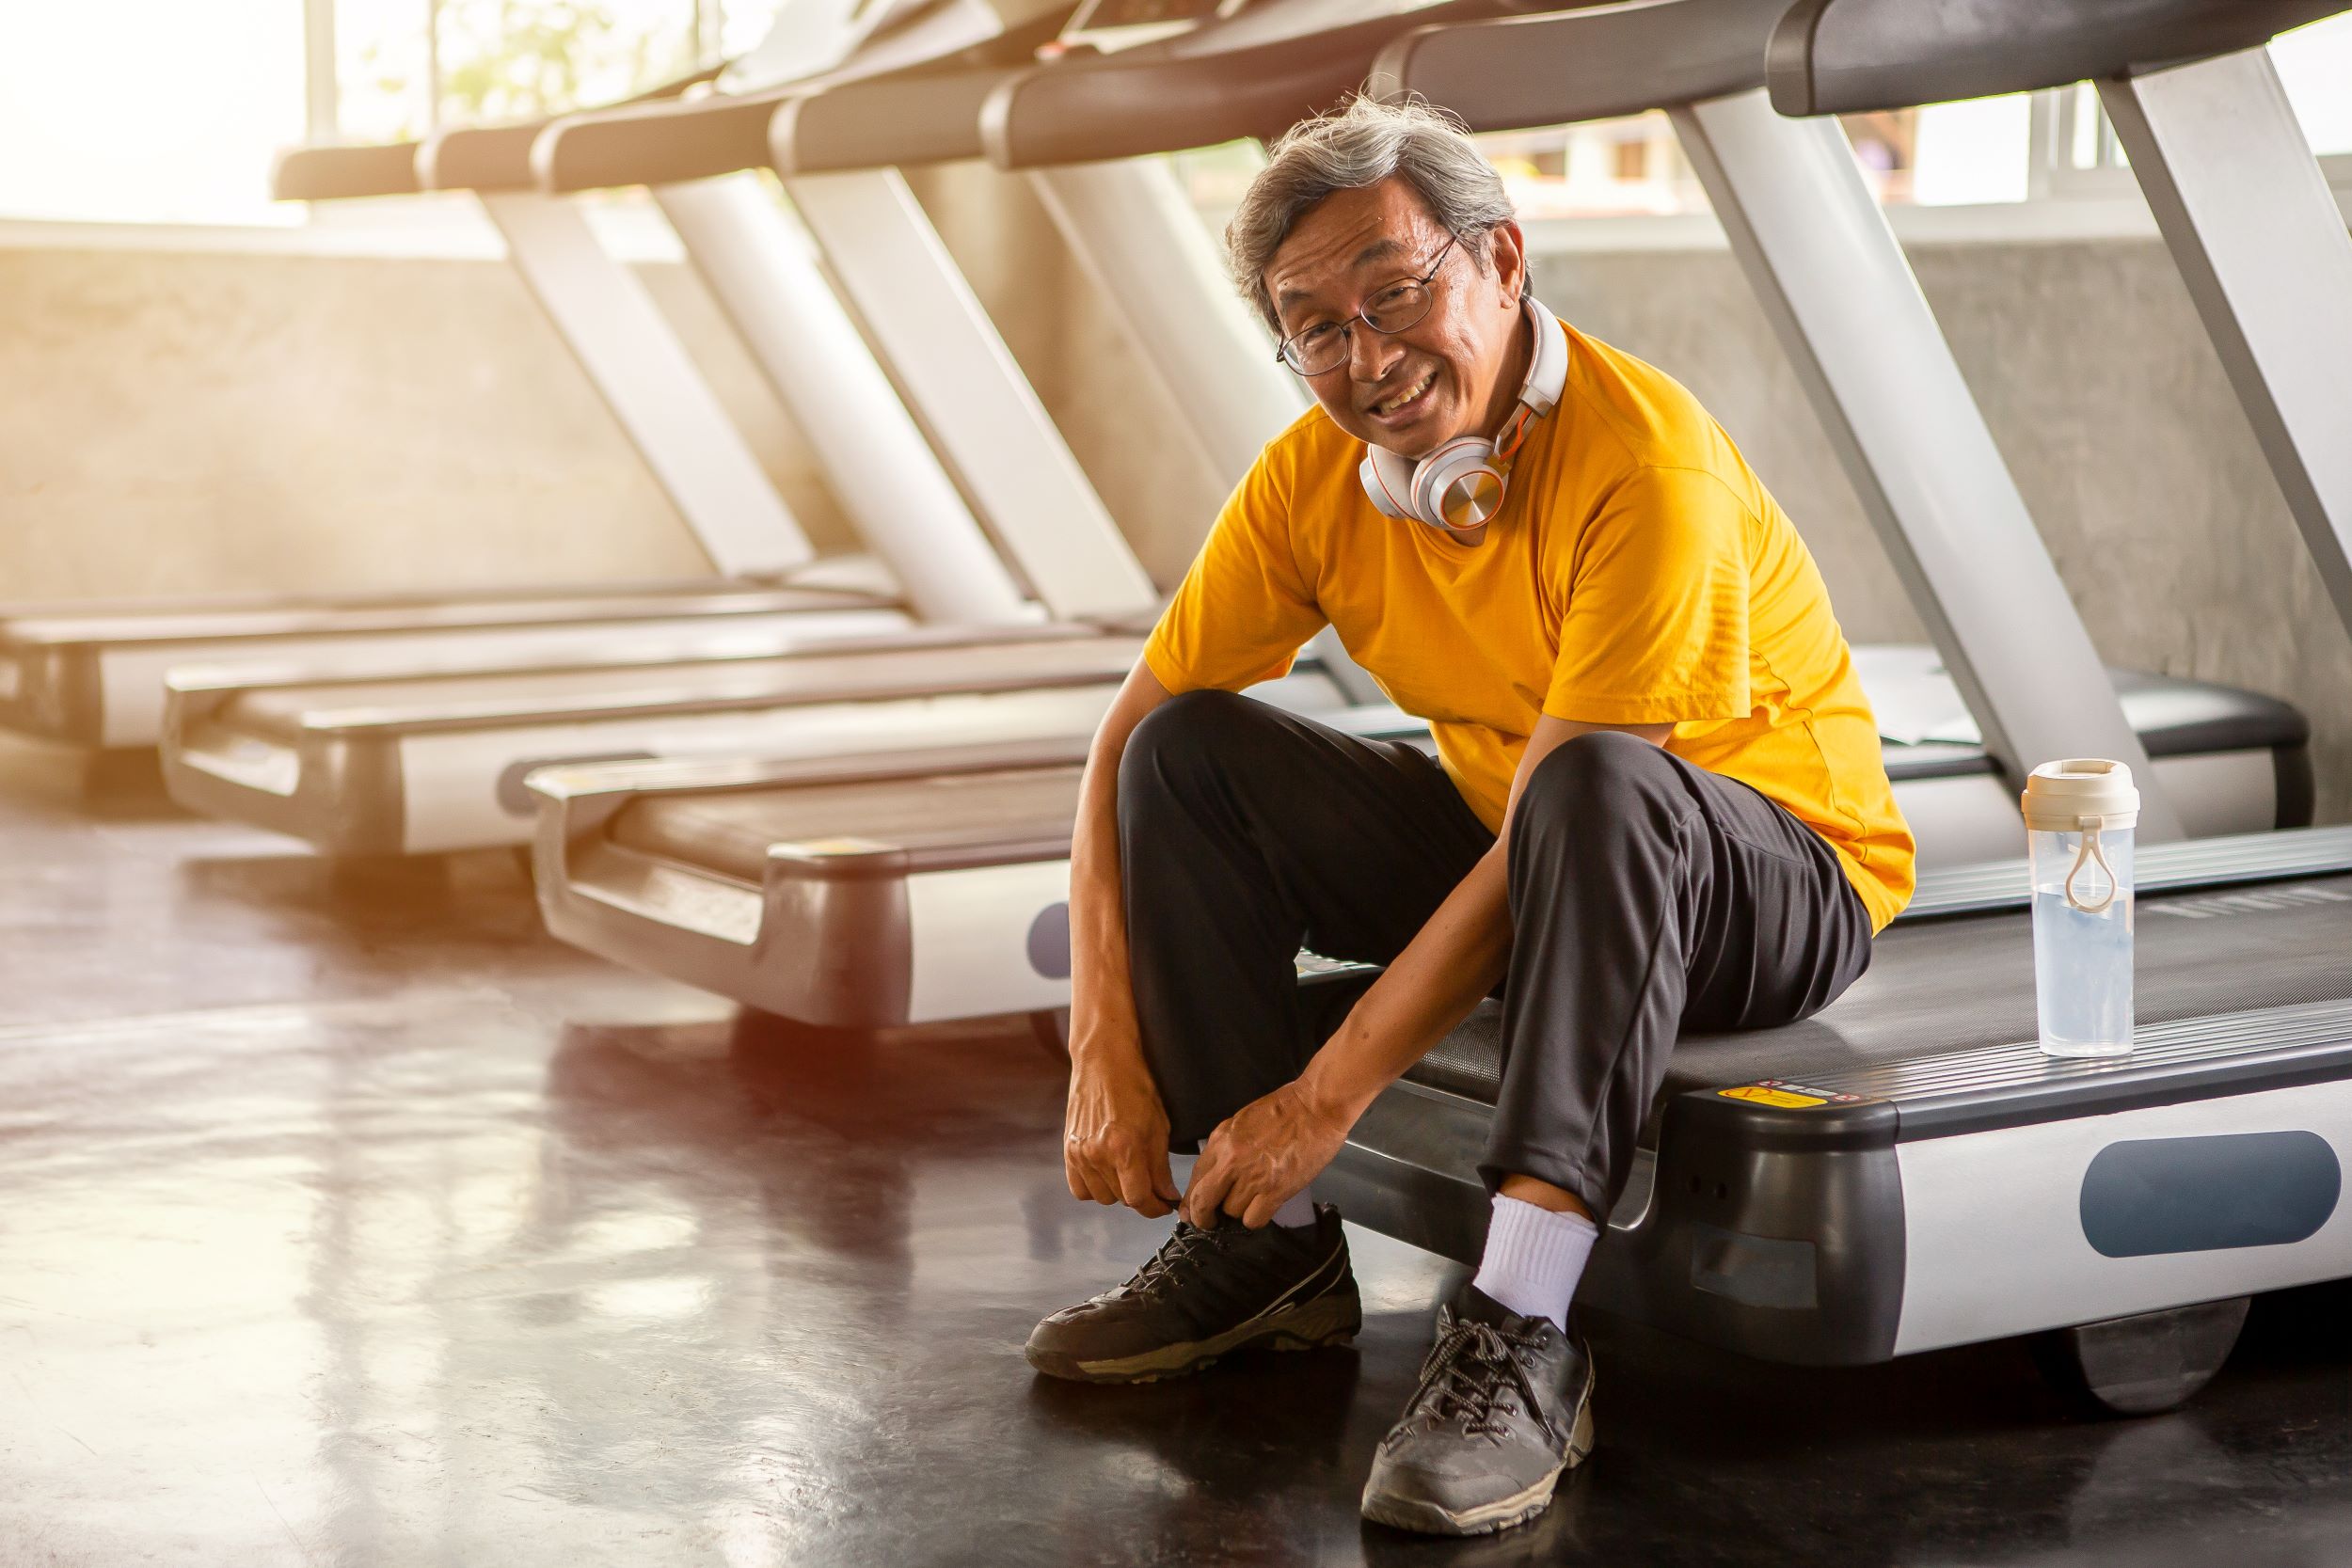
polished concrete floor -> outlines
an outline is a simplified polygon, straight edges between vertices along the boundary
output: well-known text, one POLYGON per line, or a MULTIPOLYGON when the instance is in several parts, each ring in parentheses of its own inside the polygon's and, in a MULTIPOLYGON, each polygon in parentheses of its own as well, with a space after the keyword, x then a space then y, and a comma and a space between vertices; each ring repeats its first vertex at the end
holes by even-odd
POLYGON ((1598 1321, 1600 1449, 1539 1526, 1474 1544, 1420 1542, 1359 1523, 1354 1501, 1371 1449, 1409 1388, 1444 1266, 1375 1236, 1356 1238, 1369 1320, 1355 1350, 1240 1358, 1200 1379, 1122 1391, 1037 1380, 1018 1352, 1033 1319, 1122 1275, 1157 1243, 1158 1225, 1070 1201, 1058 1180, 1059 1070, 1021 1029, 993 1027, 816 1050, 695 993, 598 965, 545 939, 510 856, 335 869, 261 834, 176 816, 135 767, 87 779, 61 758, 16 747, 0 760, 0 1564, 320 1565, 1399 1563, 2335 1565, 2352 1561, 2352 1291, 2315 1290, 2261 1303, 2232 1367, 2189 1410, 2129 1424, 2074 1419, 2010 1345, 1831 1374, 1759 1366, 1598 1321))

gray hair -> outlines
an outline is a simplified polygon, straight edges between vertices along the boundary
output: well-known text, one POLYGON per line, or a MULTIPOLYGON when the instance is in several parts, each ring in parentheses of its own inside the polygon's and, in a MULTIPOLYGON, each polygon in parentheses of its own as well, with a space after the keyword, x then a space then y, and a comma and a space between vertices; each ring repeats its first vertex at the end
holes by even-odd
POLYGON ((1487 234, 1515 214, 1504 186, 1457 118, 1421 100, 1387 102, 1359 94, 1339 109, 1295 125, 1272 146, 1267 165, 1252 181, 1225 230, 1228 271, 1234 285, 1279 335, 1279 320, 1263 283, 1263 272, 1301 216, 1335 192, 1368 187, 1399 176, 1412 187, 1434 220, 1460 241, 1483 266, 1487 254, 1487 234))

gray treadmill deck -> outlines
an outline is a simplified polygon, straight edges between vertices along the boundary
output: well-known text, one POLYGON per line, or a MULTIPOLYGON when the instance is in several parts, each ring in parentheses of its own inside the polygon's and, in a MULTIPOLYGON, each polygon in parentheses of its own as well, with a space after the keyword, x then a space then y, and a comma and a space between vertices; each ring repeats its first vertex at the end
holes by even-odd
MULTIPOLYGON (((2037 1030, 2030 915, 2015 910, 1997 914, 1897 924, 1878 938, 1869 970, 1841 999, 1814 1018, 1790 1026, 1736 1034, 1685 1037, 1675 1048, 1661 1095, 1771 1078, 1807 1083, 1886 1070, 1938 1055, 2034 1040, 2037 1030)), ((2336 1000, 2352 993, 2352 874, 2304 880, 2141 895, 2136 913, 2136 1017, 2142 1025, 2272 1006, 2336 1000)), ((1489 1001, 1407 1075, 1415 1081, 1491 1102, 1499 1085, 1501 1007, 1489 1001)))
MULTIPOLYGON (((916 861, 944 852, 963 864, 991 843, 1030 847, 1070 833, 1075 814, 1076 768, 1053 768, 993 771, 984 789, 975 786, 974 775, 927 780, 919 776, 665 791, 656 784, 617 813, 607 832, 612 843, 689 867, 759 883, 770 847, 823 838, 852 838, 902 852, 916 861), (933 808, 959 814, 952 827, 927 818, 933 808), (924 789, 925 784, 966 791, 952 797, 924 789)), ((2135 717, 2168 723, 2170 737, 2196 733, 2209 744, 2272 745, 2293 742, 2306 733, 2300 714, 2274 700, 2203 683, 2136 676, 2130 689, 2148 708, 2135 717)), ((1890 775, 1898 781, 1966 775, 1991 767, 1980 748, 1948 744, 1905 745, 1882 742, 1890 775)), ((1936 913, 1972 912, 2009 897, 2019 868, 2002 864, 1980 867, 1964 884, 1947 874, 1937 889, 1948 905, 1936 913)), ((2290 836, 2212 852, 2262 862, 2306 853, 2290 836)), ((2198 864, 2226 876, 2236 868, 2207 854, 2198 864)), ((1898 927, 1879 946, 1910 942, 1906 927, 1898 927)), ((2150 748, 2163 755, 2182 749, 2177 745, 2150 748)))
POLYGON ((718 705, 849 700, 1122 678, 1139 655, 1143 640, 1129 635, 1044 635, 953 642, 928 641, 779 657, 689 661, 656 666, 521 671, 483 674, 266 686, 236 690, 214 716, 215 721, 284 742, 332 732, 389 734, 718 705))
POLYGON ((199 600, 0 607, 0 643, 49 647, 103 643, 136 644, 409 631, 440 633, 491 627, 847 609, 892 601, 852 589, 801 586, 738 588, 699 584, 608 587, 482 597, 402 597, 209 603, 199 600))
POLYGON ((726 792, 649 797, 634 801, 616 816, 608 835, 618 846, 759 886, 771 847, 850 840, 886 846, 915 858, 1008 843, 1067 842, 1073 832, 1081 768, 1073 765, 726 792))

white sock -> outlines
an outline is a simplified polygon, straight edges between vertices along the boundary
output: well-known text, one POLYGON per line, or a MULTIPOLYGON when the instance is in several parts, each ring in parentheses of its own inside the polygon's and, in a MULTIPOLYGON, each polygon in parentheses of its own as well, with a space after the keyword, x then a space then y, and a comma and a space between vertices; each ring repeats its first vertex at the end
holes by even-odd
MULTIPOLYGON (((1312 1190, 1311 1186, 1287 1201, 1275 1213, 1272 1223, 1287 1227, 1310 1226, 1315 1223, 1312 1190)), ((1180 1192, 1188 1189, 1199 1155, 1171 1153, 1169 1157, 1171 1173, 1180 1192)))
POLYGON ((1547 1317, 1565 1331, 1569 1305, 1598 1233, 1594 1221, 1580 1213, 1552 1212, 1532 1203, 1497 1194, 1492 1200, 1490 1224, 1473 1286, 1517 1315, 1547 1317))

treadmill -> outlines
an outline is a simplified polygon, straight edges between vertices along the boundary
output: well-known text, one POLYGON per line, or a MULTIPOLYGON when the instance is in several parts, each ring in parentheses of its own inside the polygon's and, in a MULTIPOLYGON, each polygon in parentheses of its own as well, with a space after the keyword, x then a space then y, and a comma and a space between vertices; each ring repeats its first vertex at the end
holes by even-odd
POLYGON ((2280 86, 2265 45, 2275 35, 2344 11, 2342 0, 2249 0, 2244 5, 2163 6, 2164 21, 2144 44, 2120 45, 2104 8, 2079 3, 2038 8, 1994 7, 2012 33, 1995 34, 1978 13, 1913 17, 1900 7, 1812 0, 1791 11, 1772 40, 1772 102, 1787 115, 1849 112, 2091 81, 2339 614, 2352 625, 2352 450, 2344 412, 2352 406, 2352 251, 2343 216, 2280 86))
MULTIPOLYGON (((991 575, 977 527, 964 519, 969 544, 954 536, 954 517, 927 529, 922 511, 898 525, 891 573, 862 562, 816 560, 812 546, 634 277, 601 256, 574 214, 572 220, 503 223, 525 277, 723 580, 361 595, 91 601, 0 606, 0 726, 87 748, 155 746, 164 729, 164 673, 182 664, 246 661, 324 675, 476 669, 520 661, 584 664, 792 647, 798 641, 905 629, 911 609, 930 621, 985 626, 1020 623, 1031 613, 1009 577, 991 575)), ((283 199, 325 199, 415 192, 417 145, 298 149, 280 156, 273 185, 283 199)), ((928 452, 909 424, 909 436, 866 468, 905 472, 908 451, 928 452)), ((660 88, 658 97, 699 85, 707 73, 660 88)), ((880 423, 868 401, 859 408, 868 425, 880 423)), ((822 377, 839 397, 840 374, 822 377)))
MULTIPOLYGON (((927 423, 977 458, 962 466, 973 491, 1057 625, 966 633, 946 630, 849 644, 804 639, 792 648, 606 663, 591 669, 510 666, 488 673, 415 673, 324 681, 303 671, 182 669, 171 681, 163 759, 167 786, 183 805, 295 835, 335 854, 425 853, 526 842, 531 826, 519 777, 550 760, 752 752, 792 760, 1090 733, 1142 646, 1129 626, 1152 617, 1156 593, 936 241, 917 249, 935 285, 890 323, 925 328, 932 359, 961 360, 961 385, 923 401, 927 423)), ((539 127, 448 132, 419 150, 424 183, 473 190, 511 229, 543 227, 561 205, 532 186, 532 146, 539 127)), ((1384 731, 1419 732, 1364 682, 1315 656, 1275 689, 1275 699, 1384 731)), ((653 182, 688 236, 743 235, 761 193, 723 208, 666 171, 653 182)), ((950 8, 951 29, 919 34, 966 64, 976 19, 996 18, 992 7, 950 8)), ((898 34, 831 73, 838 81, 908 57, 909 36, 898 34)), ((735 102, 718 98, 675 120, 691 131, 741 112, 735 102)), ((719 279, 749 297, 754 270, 736 265, 719 279)), ((1033 42, 999 21, 998 41, 1033 42)))
MULTIPOLYGON (((2045 1058, 2037 1046, 2027 872, 2022 860, 1925 875, 1911 908, 1878 940, 1869 972, 1829 1009, 1788 1028, 1682 1040, 1580 1300, 1762 1359, 1847 1365, 2007 1336, 2040 1334, 2074 1390, 2114 1413, 2161 1411, 2187 1399, 2222 1365, 2254 1292, 2352 1275, 2352 1214, 2342 1203, 2344 1160, 2352 1152, 2352 828, 2145 846, 2137 856, 2137 1044, 2130 1056, 2089 1062, 2045 1058)), ((1489 1002, 1375 1102, 1325 1181, 1352 1220, 1459 1259, 1476 1258, 1489 1206, 1477 1172, 1498 1085, 1500 1008, 1489 1002)), ((2026 88, 2041 0, 2005 0, 1925 18, 1903 0, 1802 5, 1772 37, 1773 87, 1813 92, 1823 112, 1845 106, 1822 86, 1865 59, 1874 104, 1944 93, 2026 88)), ((1444 99, 1465 73, 1546 85, 1658 46, 1660 12, 1681 11, 1685 51, 1761 41, 1731 5, 1669 0, 1411 36, 1383 60, 1397 81, 1444 99)), ((2090 7, 2067 8, 2068 68, 2105 77, 2262 44, 2281 9, 2220 0, 2171 0, 2103 20, 2090 7)), ((1336 1022, 1369 974, 1341 972, 1302 985, 1316 1016, 1336 1022)), ((2280 171, 2249 165, 2235 177, 2259 185, 2280 171)), ((2351 245, 2338 223, 2322 245, 2351 245)), ((2324 248, 2294 265, 2330 265, 2324 248)))
MULTIPOLYGON (((953 813, 954 780, 899 777, 867 767, 849 781, 787 761, 558 768, 531 780, 542 804, 535 862, 543 912, 553 933, 599 955, 698 985, 789 1020, 822 1027, 868 1027, 1025 1010, 1050 1038, 1068 1002, 1067 860, 1081 749, 1025 767, 1016 755, 975 756, 961 774, 976 802, 971 821, 953 813), (902 810, 896 794, 936 804, 902 810)), ((1200 135, 1271 135, 1303 105, 1330 103, 1361 80, 1382 43, 1431 13, 1405 10, 1375 25, 1359 7, 1276 0, 1100 60, 1074 59, 890 101, 896 83, 852 86, 804 98, 770 128, 777 160, 787 167, 960 154, 946 108, 972 109, 985 150, 1001 163, 1165 150, 1200 135), (1213 116, 1161 107, 1201 103, 1213 116)), ((2305 721, 2285 705, 2213 686, 2098 671, 2097 691, 2122 705, 2191 832, 2230 834, 2307 823, 2312 806, 2305 721)), ((1988 742, 1934 651, 1864 648, 1855 657, 1881 717, 1890 774, 1930 863, 1958 864, 2010 853, 2020 841, 2013 784, 2046 752, 1988 742)), ((1945 485, 2009 513, 2032 559, 2047 563, 1947 356, 1946 396, 1931 430, 1884 419, 1845 446, 1851 467, 1899 545, 1916 535, 1966 585, 1982 541, 1936 537, 1949 516, 1945 485), (1973 425, 1979 440, 1957 453, 1933 438, 1973 425), (1979 451, 1992 472, 1966 471, 1979 451)), ((2071 736, 2048 707, 2049 672, 2067 661, 2035 641, 2048 627, 2081 631, 2070 607, 2011 628, 1989 615, 1956 616, 1924 571, 1919 594, 1931 625, 1964 626, 2003 701, 1994 711, 2054 755, 2071 736)), ((1912 286, 1907 316, 1899 289, 1873 316, 1874 335, 1816 383, 1851 395, 1859 366, 1885 382, 1945 351, 1912 286)), ((1657 37, 1656 48, 1580 81, 1583 100, 1554 91, 1543 122, 1613 112, 1651 76, 1642 107, 1662 100, 1658 61, 1682 58, 1677 40, 1657 37)), ((1737 8, 1746 30, 1742 58, 1704 68, 1761 83, 1763 41, 1777 9, 1737 8)), ((1840 140, 1829 168, 1868 203, 1840 140)), ((1082 10, 1073 28, 1100 28, 1109 7, 1082 10)), ((1791 344, 1811 364, 1821 356, 1794 330, 1791 344)))

